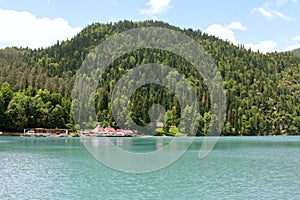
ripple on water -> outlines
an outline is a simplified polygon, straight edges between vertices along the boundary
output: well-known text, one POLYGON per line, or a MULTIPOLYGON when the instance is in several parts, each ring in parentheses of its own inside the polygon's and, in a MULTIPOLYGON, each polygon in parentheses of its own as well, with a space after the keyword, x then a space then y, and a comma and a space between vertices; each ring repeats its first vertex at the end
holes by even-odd
MULTIPOLYGON (((300 192, 298 188, 300 184, 300 151, 299 138, 261 137, 246 138, 221 138, 213 151, 204 159, 198 159, 198 151, 203 140, 198 138, 188 151, 183 156, 170 166, 155 172, 143 174, 132 174, 120 172, 106 167, 94 159, 84 148, 79 139, 59 140, 12 139, 8 139, 0 144, 0 199, 300 199, 300 192)), ((137 150, 140 150, 147 141, 139 141, 137 150)), ((144 147, 148 150, 153 144, 153 139, 144 147)), ((127 140, 126 145, 130 144, 127 140)))

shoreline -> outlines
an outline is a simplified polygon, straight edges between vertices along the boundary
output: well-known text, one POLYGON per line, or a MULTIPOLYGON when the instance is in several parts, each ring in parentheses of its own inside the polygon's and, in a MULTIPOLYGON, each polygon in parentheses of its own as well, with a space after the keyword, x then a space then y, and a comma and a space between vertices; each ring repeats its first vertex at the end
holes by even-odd
POLYGON ((16 137, 70 137, 73 135, 71 134, 58 134, 42 133, 34 133, 36 134, 29 135, 25 133, 25 134, 21 132, 1 132, 0 136, 4 136, 5 138, 5 136, 16 137))
POLYGON ((29 134, 31 135, 24 133, 26 134, 19 132, 0 132, 0 138, 1 136, 6 137, 51 137, 55 138, 62 137, 66 137, 73 138, 71 137, 77 138, 75 137, 85 138, 102 137, 138 137, 138 135, 122 135, 124 136, 118 135, 106 135, 88 134, 90 135, 84 134, 76 134, 68 133, 70 134, 62 133, 58 134, 52 133, 39 133, 29 134))
MULTIPOLYGON (((84 134, 76 134, 68 133, 70 134, 61 133, 63 134, 36 133, 32 135, 25 134, 20 132, 0 132, 0 138, 1 136, 6 137, 52 137, 56 138, 61 137, 77 138, 75 137, 86 138, 105 137, 211 137, 209 136, 165 136, 145 135, 126 135, 122 136, 118 135, 100 135, 92 134, 88 135, 84 134)), ((272 137, 281 136, 285 137, 300 136, 300 135, 290 135, 284 134, 286 135, 259 135, 243 136, 244 135, 235 136, 231 135, 233 136, 228 135, 224 136, 220 135, 221 136, 212 136, 215 137, 272 137)))

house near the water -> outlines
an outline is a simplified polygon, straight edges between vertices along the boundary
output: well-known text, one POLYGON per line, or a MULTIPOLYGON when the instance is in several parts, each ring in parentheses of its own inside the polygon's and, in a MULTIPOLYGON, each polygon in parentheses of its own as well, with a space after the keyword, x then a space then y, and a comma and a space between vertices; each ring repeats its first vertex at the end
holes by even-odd
POLYGON ((135 133, 131 130, 117 129, 116 129, 109 127, 104 128, 99 125, 97 125, 95 129, 92 130, 92 133, 96 134, 98 136, 133 136, 134 134, 135 133))
POLYGON ((164 123, 162 122, 157 122, 156 125, 157 128, 163 128, 164 127, 164 123))

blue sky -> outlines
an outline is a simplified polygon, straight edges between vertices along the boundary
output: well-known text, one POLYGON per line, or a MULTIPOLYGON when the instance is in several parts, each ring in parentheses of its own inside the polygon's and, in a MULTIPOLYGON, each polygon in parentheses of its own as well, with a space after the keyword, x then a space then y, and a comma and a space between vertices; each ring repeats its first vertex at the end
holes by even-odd
POLYGON ((55 43, 57 40, 61 40, 72 37, 83 28, 93 22, 114 22, 125 19, 136 21, 148 19, 153 19, 162 20, 176 26, 183 28, 190 28, 197 29, 230 41, 236 44, 243 43, 247 48, 258 49, 263 52, 288 50, 300 47, 300 0, 252 0, 246 1, 226 0, 228 1, 216 0, 203 1, 199 0, 86 0, 82 1, 66 0, 0 0, 0 47, 13 46, 18 46, 37 48, 41 46, 45 47, 55 43))

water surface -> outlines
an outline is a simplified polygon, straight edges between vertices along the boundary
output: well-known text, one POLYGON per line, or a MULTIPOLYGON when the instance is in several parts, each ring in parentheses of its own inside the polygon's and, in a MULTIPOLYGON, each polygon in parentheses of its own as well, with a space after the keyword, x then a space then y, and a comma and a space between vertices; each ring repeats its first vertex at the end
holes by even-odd
MULTIPOLYGON (((196 138, 193 143, 183 156, 171 165, 158 171, 142 174, 134 174, 122 172, 109 168, 98 161, 86 150, 80 138, 36 138, 0 137, 0 199, 300 199, 300 137, 221 137, 212 152, 204 159, 198 159, 198 153, 204 138, 196 138)), ((154 151, 159 147, 168 144, 172 138, 113 138, 112 142, 129 151, 142 153, 154 151)))

